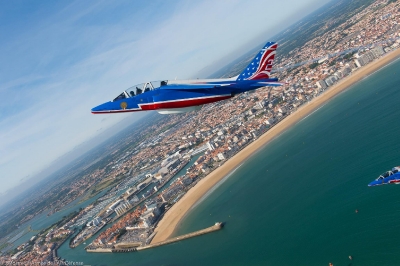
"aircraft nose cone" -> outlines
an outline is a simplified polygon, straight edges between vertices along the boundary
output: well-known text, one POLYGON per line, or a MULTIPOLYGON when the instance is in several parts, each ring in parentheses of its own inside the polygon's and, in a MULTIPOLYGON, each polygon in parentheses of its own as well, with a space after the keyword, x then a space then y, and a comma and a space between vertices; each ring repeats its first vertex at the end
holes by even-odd
POLYGON ((383 184, 377 181, 374 181, 370 183, 369 182, 368 186, 375 186, 383 184))
POLYGON ((99 105, 91 109, 91 112, 94 114, 102 112, 104 112, 105 108, 104 107, 105 104, 100 104, 102 105, 99 105))
POLYGON ((91 111, 93 113, 99 112, 100 110, 99 106, 92 108, 91 111))

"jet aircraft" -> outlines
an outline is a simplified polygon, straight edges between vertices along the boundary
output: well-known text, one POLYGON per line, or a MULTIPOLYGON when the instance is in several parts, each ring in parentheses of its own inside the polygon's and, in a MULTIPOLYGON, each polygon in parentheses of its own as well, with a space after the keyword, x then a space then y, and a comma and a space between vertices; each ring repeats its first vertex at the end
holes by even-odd
POLYGON ((388 184, 400 184, 400 166, 398 166, 391 169, 393 170, 389 171, 388 171, 380 175, 377 179, 367 185, 370 186, 374 186, 388 184))
POLYGON ((200 109, 202 105, 231 98, 238 94, 268 86, 280 86, 284 84, 276 78, 271 78, 270 75, 277 48, 277 43, 273 42, 268 42, 260 51, 239 76, 225 79, 167 80, 147 82, 133 86, 124 91, 111 101, 107 102, 95 107, 90 111, 94 114, 104 114, 155 110, 162 114, 168 114, 181 113, 200 109))

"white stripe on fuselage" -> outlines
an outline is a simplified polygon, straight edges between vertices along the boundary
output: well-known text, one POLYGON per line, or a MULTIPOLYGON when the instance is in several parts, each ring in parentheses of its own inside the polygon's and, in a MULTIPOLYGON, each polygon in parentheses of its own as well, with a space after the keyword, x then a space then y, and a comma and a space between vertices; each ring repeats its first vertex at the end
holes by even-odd
POLYGON ((163 101, 155 101, 148 103, 140 103, 138 104, 139 106, 148 105, 159 103, 169 103, 174 102, 187 101, 201 99, 213 98, 226 97, 231 95, 229 94, 226 94, 222 95, 218 95, 210 96, 198 97, 188 98, 178 99, 163 101))

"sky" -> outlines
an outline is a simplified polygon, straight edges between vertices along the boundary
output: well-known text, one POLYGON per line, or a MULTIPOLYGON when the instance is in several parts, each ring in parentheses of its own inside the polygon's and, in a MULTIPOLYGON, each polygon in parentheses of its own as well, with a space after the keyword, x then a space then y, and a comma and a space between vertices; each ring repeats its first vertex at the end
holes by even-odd
POLYGON ((108 128, 115 128, 115 132, 119 132, 121 122, 130 123, 142 116, 138 113, 106 115, 92 115, 91 108, 114 98, 125 89, 135 84, 151 80, 197 78, 197 74, 220 59, 237 54, 237 58, 246 52, 243 47, 252 48, 270 40, 272 36, 328 2, 328 0, 282 0, 278 1, 262 0, 216 0, 193 1, 188 0, 152 1, 141 0, 93 1, 65 1, 37 0, 27 1, 16 0, 12 1, 0 1, 0 116, 0 195, 25 182, 35 182, 30 178, 49 166, 58 158, 93 138, 108 128))

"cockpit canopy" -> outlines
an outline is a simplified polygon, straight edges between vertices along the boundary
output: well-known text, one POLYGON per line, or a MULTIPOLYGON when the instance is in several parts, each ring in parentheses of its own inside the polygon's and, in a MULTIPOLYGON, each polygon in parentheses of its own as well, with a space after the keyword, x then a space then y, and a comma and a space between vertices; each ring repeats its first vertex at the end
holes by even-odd
POLYGON ((393 175, 394 174, 398 172, 397 170, 393 171, 388 171, 380 175, 377 180, 381 180, 388 177, 393 175))
POLYGON ((165 81, 155 81, 143 83, 136 85, 133 86, 124 91, 113 100, 113 102, 123 99, 130 98, 132 98, 140 94, 159 88, 159 87, 167 85, 168 81, 164 80, 165 81))

